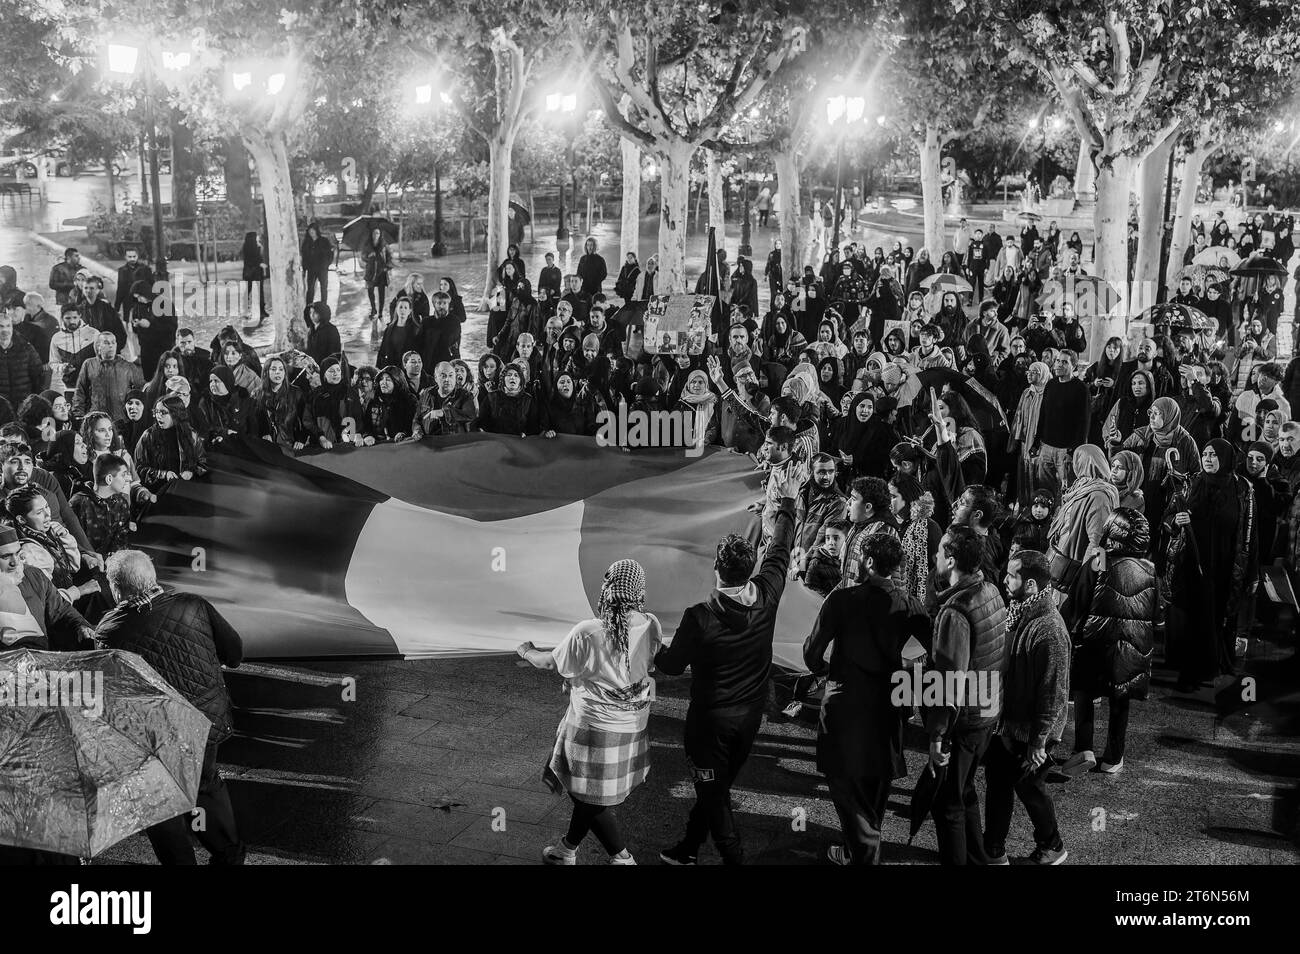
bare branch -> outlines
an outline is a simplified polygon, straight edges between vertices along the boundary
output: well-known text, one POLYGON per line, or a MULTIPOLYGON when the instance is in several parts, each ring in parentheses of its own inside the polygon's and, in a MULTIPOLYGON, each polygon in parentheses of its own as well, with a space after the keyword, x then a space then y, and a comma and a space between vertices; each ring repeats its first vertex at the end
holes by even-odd
POLYGON ((1132 84, 1131 51, 1127 23, 1113 10, 1108 10, 1105 17, 1105 29, 1112 47, 1112 80, 1111 85, 1115 95, 1122 96, 1128 92, 1132 84))

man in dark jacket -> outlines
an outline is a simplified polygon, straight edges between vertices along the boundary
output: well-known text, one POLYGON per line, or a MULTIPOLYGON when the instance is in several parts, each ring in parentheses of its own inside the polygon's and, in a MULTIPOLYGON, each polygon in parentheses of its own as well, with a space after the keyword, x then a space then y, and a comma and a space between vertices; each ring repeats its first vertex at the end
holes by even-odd
MULTIPOLYGON (((112 305, 103 295, 103 279, 96 275, 91 275, 85 282, 86 301, 82 306, 83 321, 88 326, 97 330, 111 333, 117 341, 118 352, 125 350, 127 339, 127 331, 112 305)), ((154 369, 150 369, 151 375, 154 369)))
POLYGON ((81 262, 78 250, 74 248, 67 248, 64 252, 64 260, 54 265, 51 270, 49 278, 49 287, 56 293, 56 304, 61 305, 66 304, 75 286, 75 280, 77 272, 81 267, 81 262))
POLYGON ((145 282, 152 292, 155 279, 152 271, 146 263, 140 261, 138 250, 128 248, 125 252, 125 264, 117 268, 115 293, 112 307, 125 325, 129 325, 136 305, 131 291, 137 282, 145 282))
MULTIPOLYGON (((238 668, 243 652, 241 637, 211 604, 197 595, 165 591, 158 583, 149 557, 139 550, 121 550, 108 561, 107 576, 116 607, 100 621, 96 636, 103 646, 137 653, 212 722, 204 755, 197 802, 204 824, 194 827, 200 841, 211 854, 211 864, 243 864, 245 849, 238 837, 232 805, 216 764, 219 744, 233 734, 232 708, 221 667, 238 668)), ((146 832, 161 864, 195 864, 190 836, 190 812, 150 827, 146 832)))
POLYGON ((1044 782, 1052 766, 1050 751, 1061 738, 1066 723, 1069 694, 1070 639, 1066 626, 1052 598, 1050 565, 1042 552, 1022 549, 1008 563, 1005 582, 1011 605, 1007 618, 1008 648, 1003 686, 1000 725, 986 756, 986 813, 984 843, 989 865, 1009 865, 1005 847, 1013 810, 1013 794, 1019 797, 1033 824, 1036 847, 1029 860, 1033 864, 1058 865, 1069 856, 1061 840, 1053 802, 1044 782))
POLYGON ((696 797, 682 841, 659 854, 665 864, 695 865, 699 848, 710 835, 725 864, 743 864, 743 848, 731 814, 731 788, 750 751, 762 721, 771 661, 774 625, 786 579, 794 534, 795 498, 800 490, 798 478, 790 477, 778 489, 780 503, 775 515, 775 529, 758 574, 750 579, 757 557, 750 542, 733 533, 719 543, 715 565, 715 590, 707 601, 687 608, 671 645, 660 650, 654 665, 665 674, 678 675, 691 666, 691 699, 685 723, 685 750, 693 770, 696 797))
POLYGON ((448 294, 438 291, 431 296, 431 314, 421 327, 418 338, 419 350, 426 367, 434 368, 441 363, 451 361, 458 357, 458 344, 461 331, 460 321, 451 313, 451 299, 448 294))
POLYGON ((211 353, 207 350, 198 347, 194 330, 187 328, 182 328, 177 332, 176 349, 181 355, 181 372, 191 383, 192 387, 203 394, 207 386, 208 376, 213 364, 211 353))
POLYGON ((538 279, 537 288, 539 299, 543 290, 547 291, 549 300, 555 300, 561 298, 562 288, 562 273, 559 267, 555 265, 555 254, 548 251, 545 255, 545 264, 540 273, 538 279))
POLYGON ((477 413, 475 398, 465 387, 457 388, 455 381, 455 370, 450 362, 443 361, 436 366, 434 372, 435 386, 426 388, 420 392, 411 432, 412 439, 420 439, 427 436, 468 433, 476 421, 477 413))
POLYGON ((6 398, 16 410, 26 397, 41 390, 45 368, 39 354, 27 340, 15 334, 13 321, 7 313, 0 313, 0 395, 6 398))
POLYGON ((0 526, 0 608, 10 620, 0 633, 0 652, 21 648, 43 650, 70 651, 92 648, 95 630, 57 590, 47 575, 39 569, 25 565, 21 552, 22 543, 15 530, 7 526, 0 526))
POLYGON ((837 864, 877 864, 880 860, 881 829, 892 781, 906 774, 900 706, 894 705, 894 674, 901 671, 903 647, 912 636, 925 646, 929 640, 930 620, 921 604, 896 585, 890 577, 902 560, 902 549, 897 537, 875 533, 865 541, 863 583, 829 594, 803 647, 805 664, 814 675, 827 674, 817 740, 817 766, 827 777, 829 792, 841 822, 845 845, 832 845, 827 855, 837 864), (829 647, 831 653, 829 664, 823 659, 829 647))
POLYGON ((939 680, 944 688, 942 705, 925 707, 924 714, 932 770, 947 768, 932 805, 941 864, 987 864, 975 776, 1000 712, 1000 681, 1005 659, 1006 607, 996 587, 982 576, 979 567, 985 546, 971 528, 953 526, 945 533, 935 554, 938 583, 947 585, 938 594, 940 606, 934 625, 929 677, 939 680), (979 700, 975 687, 984 687, 989 696, 979 700))
POLYGON ((306 309, 309 327, 306 351, 319 365, 329 356, 338 355, 343 351, 338 327, 332 324, 330 307, 325 301, 310 303, 306 309))
POLYGON ((604 282, 608 275, 607 265, 604 258, 597 251, 597 244, 595 238, 588 238, 584 245, 584 253, 581 257, 577 266, 576 273, 581 280, 581 293, 589 303, 595 294, 602 293, 604 282))
POLYGON ((306 300, 310 305, 315 299, 315 293, 317 282, 320 287, 320 301, 328 303, 328 272, 334 257, 334 245, 322 233, 318 222, 313 221, 307 227, 300 247, 301 266, 303 270, 306 290, 306 300))
POLYGON ((813 458, 810 479, 801 490, 796 502, 796 549, 806 552, 811 550, 817 543, 825 524, 831 520, 844 518, 849 499, 840 491, 836 481, 837 465, 834 456, 823 452, 813 458))

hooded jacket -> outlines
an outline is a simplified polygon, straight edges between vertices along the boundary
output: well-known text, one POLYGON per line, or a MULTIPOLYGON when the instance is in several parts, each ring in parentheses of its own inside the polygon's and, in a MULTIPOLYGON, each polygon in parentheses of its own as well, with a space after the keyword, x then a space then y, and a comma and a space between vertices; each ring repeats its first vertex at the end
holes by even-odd
POLYGON ((1073 661, 1071 676, 1072 691, 1090 698, 1101 696, 1142 700, 1147 694, 1152 664, 1156 602, 1156 583, 1154 565, 1145 558, 1127 555, 1109 559, 1106 569, 1097 576, 1073 661))
POLYGON ((313 274, 325 271, 333 261, 334 253, 333 245, 324 233, 317 221, 312 221, 308 225, 301 243, 300 250, 301 263, 303 270, 313 274), (316 238, 312 238, 310 233, 314 227, 316 231, 316 238))
POLYGON ((668 675, 678 675, 691 667, 691 710, 730 710, 761 706, 765 700, 772 657, 772 644, 777 612, 785 586, 795 528, 795 502, 788 498, 781 501, 774 518, 775 530, 757 574, 730 595, 716 588, 707 601, 688 607, 671 645, 660 650, 654 659, 657 668, 668 675))

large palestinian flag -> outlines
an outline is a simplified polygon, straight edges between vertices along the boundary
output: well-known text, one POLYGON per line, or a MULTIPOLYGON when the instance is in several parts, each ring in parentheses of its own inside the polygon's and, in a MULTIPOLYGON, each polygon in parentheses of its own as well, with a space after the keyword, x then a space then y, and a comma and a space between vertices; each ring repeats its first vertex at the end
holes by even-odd
MULTIPOLYGON (((181 482, 150 511, 134 541, 154 556, 162 580, 211 599, 239 631, 252 658, 301 659, 377 655, 414 657, 512 651, 523 640, 554 646, 576 621, 593 616, 604 571, 613 560, 633 557, 645 567, 649 582, 647 609, 658 616, 670 636, 687 606, 710 593, 716 540, 729 531, 744 532, 754 518, 744 508, 760 494, 760 478, 748 457, 717 450, 693 459, 669 449, 626 453, 580 437, 528 438, 475 434, 359 449, 349 448, 294 459, 265 441, 239 441, 208 458, 213 472, 201 481, 181 482)), ((774 652, 779 663, 802 670, 801 648, 821 600, 794 581, 783 598, 774 652)))

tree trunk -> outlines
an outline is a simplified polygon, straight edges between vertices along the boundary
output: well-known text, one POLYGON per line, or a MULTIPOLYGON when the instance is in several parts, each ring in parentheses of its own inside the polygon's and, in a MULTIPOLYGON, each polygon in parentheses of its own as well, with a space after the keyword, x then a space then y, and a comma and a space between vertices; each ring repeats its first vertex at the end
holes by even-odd
POLYGON ((682 293, 687 291, 685 267, 685 247, 690 179, 689 175, 691 161, 696 146, 680 140, 661 148, 657 158, 661 176, 661 211, 658 248, 660 278, 656 288, 657 293, 682 293))
POLYGON ((800 181, 797 156, 793 148, 777 150, 774 156, 781 209, 779 217, 779 237, 782 248, 782 267, 786 281, 801 276, 803 263, 806 253, 802 224, 800 192, 800 181))
POLYGON ((1074 182, 1074 190, 1077 201, 1082 202, 1091 201, 1095 199, 1096 179, 1096 171, 1093 165, 1089 150, 1089 143, 1086 137, 1081 137, 1081 144, 1077 161, 1074 182))
POLYGON ((348 188, 347 179, 341 168, 335 175, 336 185, 336 192, 339 200, 343 200, 347 198, 348 194, 348 188))
POLYGON ((170 127, 172 158, 172 215, 177 218, 190 218, 195 215, 197 206, 196 191, 196 180, 197 172, 193 152, 194 141, 193 132, 185 125, 184 116, 179 109, 172 108, 170 115, 170 127))
POLYGON ((224 170, 227 200, 243 213, 245 228, 254 226, 254 215, 250 176, 248 166, 248 155, 242 138, 236 135, 228 138, 225 145, 224 170))
POLYGON ((487 221, 487 238, 485 282, 482 301, 485 311, 487 298, 496 282, 496 267, 504 259, 509 240, 508 220, 511 179, 512 152, 515 135, 513 128, 508 124, 503 124, 489 142, 489 164, 490 170, 487 221))
POLYGON ((1164 223, 1164 203, 1170 154, 1175 144, 1175 137, 1169 136, 1150 151, 1142 161, 1137 179, 1139 240, 1134 272, 1134 289, 1143 308, 1157 302, 1164 223))
POLYGON ((1191 242, 1190 228, 1201 174, 1206 160, 1219 148, 1218 144, 1198 138, 1193 149, 1185 155, 1178 198, 1176 206, 1167 273, 1167 285, 1171 288, 1176 288, 1178 276, 1183 267, 1182 263, 1186 251, 1191 242))
POLYGON ((944 213, 942 199, 941 157, 942 149, 942 140, 937 127, 927 124, 925 138, 918 146, 924 217, 924 243, 929 252, 931 261, 937 266, 942 257, 944 249, 944 213))
POLYGON ((299 250, 298 231, 285 134, 246 128, 243 141, 258 170, 267 226, 267 260, 269 267, 268 287, 275 332, 274 349, 305 348, 307 331, 302 316, 305 294, 299 250))
MULTIPOLYGON (((1095 274, 1109 282, 1128 300, 1127 261, 1127 231, 1129 215, 1129 197, 1135 162, 1132 158, 1119 154, 1118 150, 1106 150, 1114 158, 1108 166, 1099 170, 1096 182, 1097 203, 1094 212, 1095 254, 1095 274)), ((1101 352, 1107 339, 1114 335, 1124 337, 1127 325, 1126 306, 1122 304, 1107 316, 1093 321, 1089 337, 1088 359, 1095 359, 1101 352)))
POLYGON ((639 223, 641 200, 641 151, 636 141, 622 137, 621 142, 622 166, 622 201, 620 231, 620 262, 625 261, 628 253, 637 253, 639 258, 639 223))
POLYGON ((716 154, 711 150, 706 150, 706 167, 709 204, 709 226, 715 229, 716 246, 719 251, 724 251, 726 247, 725 216, 725 197, 721 164, 716 154))

